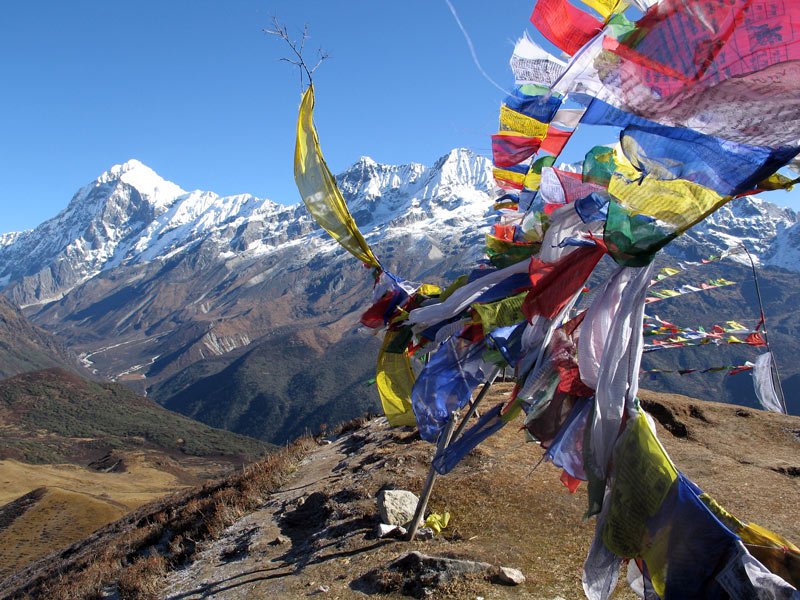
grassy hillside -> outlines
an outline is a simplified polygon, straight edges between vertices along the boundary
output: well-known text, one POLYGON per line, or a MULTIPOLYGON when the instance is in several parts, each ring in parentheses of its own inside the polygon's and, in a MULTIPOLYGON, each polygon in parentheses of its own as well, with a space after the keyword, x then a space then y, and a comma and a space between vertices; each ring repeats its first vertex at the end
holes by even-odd
POLYGON ((76 462, 84 465, 118 449, 141 449, 154 448, 184 455, 199 456, 238 455, 256 457, 269 448, 263 442, 209 427, 165 409, 148 399, 137 395, 122 385, 92 382, 60 369, 49 369, 20 375, 0 381, 0 459, 10 458, 30 463, 76 462))
POLYGON ((55 549, 62 548, 152 500, 223 475, 265 454, 272 447, 260 441, 212 428, 169 411, 122 386, 92 382, 58 368, 22 374, 0 381, 0 577, 55 549))

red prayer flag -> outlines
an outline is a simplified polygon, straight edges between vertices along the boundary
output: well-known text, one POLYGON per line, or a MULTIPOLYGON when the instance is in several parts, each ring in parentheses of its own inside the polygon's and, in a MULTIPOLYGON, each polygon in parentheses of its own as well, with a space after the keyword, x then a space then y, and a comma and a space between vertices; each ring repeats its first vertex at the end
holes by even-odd
POLYGON ((539 148, 542 141, 540 138, 517 135, 509 135, 497 134, 491 136, 492 140, 493 163, 498 167, 509 167, 520 163, 536 153, 539 148))
POLYGON ((525 298, 522 309, 529 322, 538 314, 551 319, 558 314, 572 297, 581 289, 596 265, 607 251, 606 245, 595 239, 596 245, 580 247, 553 263, 546 263, 535 257, 531 258, 529 272, 532 288, 525 298))
POLYGON ((767 346, 766 342, 760 333, 756 332, 748 335, 745 339, 745 343, 755 346, 767 346))
POLYGON ((559 155, 570 138, 573 132, 566 131, 550 126, 547 131, 546 135, 541 142, 541 149, 554 155, 559 155))
POLYGON ((381 298, 361 315, 360 322, 365 326, 371 328, 379 328, 384 326, 387 322, 390 315, 397 306, 401 300, 400 293, 396 290, 389 290, 381 298))
POLYGON ((538 0, 535 5, 530 19, 532 23, 544 37, 568 54, 573 55, 602 29, 603 23, 585 12, 575 7, 566 0, 538 0))
POLYGON ((493 236, 502 241, 509 242, 514 242, 515 225, 506 225, 497 223, 493 227, 493 236))
POLYGON ((729 371, 729 375, 734 375, 750 370, 754 369, 753 368, 752 366, 739 366, 734 368, 729 371))
POLYGON ((582 481, 573 477, 565 470, 561 474, 560 481, 568 488, 569 492, 574 494, 577 490, 581 482, 582 481))

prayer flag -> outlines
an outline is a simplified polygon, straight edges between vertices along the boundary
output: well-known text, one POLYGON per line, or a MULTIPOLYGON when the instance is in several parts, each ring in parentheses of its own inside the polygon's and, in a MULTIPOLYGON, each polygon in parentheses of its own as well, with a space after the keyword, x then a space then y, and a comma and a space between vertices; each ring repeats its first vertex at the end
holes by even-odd
POLYGON ((510 63, 517 84, 538 84, 548 87, 552 86, 563 73, 567 66, 565 62, 553 56, 529 38, 527 31, 523 33, 523 37, 516 43, 510 63))
POLYGON ((380 268, 380 263, 371 250, 352 217, 331 173, 322 155, 316 130, 313 123, 314 89, 311 84, 303 95, 298 117, 294 168, 296 185, 307 208, 315 221, 349 252, 364 263, 373 267, 380 268))
POLYGON ((568 0, 537 0, 530 18, 532 23, 544 37, 568 54, 573 55, 603 28, 603 23, 585 12, 570 4, 568 0))
POLYGON ((416 424, 411 402, 411 393, 415 379, 410 363, 408 352, 405 348, 402 353, 393 353, 387 351, 399 333, 394 331, 387 331, 385 336, 383 345, 378 355, 375 381, 384 413, 390 425, 395 426, 412 426, 416 424))

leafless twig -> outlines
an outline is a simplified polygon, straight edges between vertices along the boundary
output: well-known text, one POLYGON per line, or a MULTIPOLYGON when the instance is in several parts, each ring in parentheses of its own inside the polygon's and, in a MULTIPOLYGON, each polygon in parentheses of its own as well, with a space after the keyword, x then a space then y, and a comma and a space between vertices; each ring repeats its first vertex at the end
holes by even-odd
POLYGON ((316 70, 329 55, 320 48, 318 51, 318 62, 311 68, 308 67, 303 56, 305 45, 310 36, 307 23, 303 29, 302 36, 299 42, 290 38, 287 26, 281 24, 276 17, 273 17, 273 29, 263 29, 265 33, 279 37, 285 41, 292 51, 295 57, 294 59, 284 57, 279 60, 287 62, 298 67, 300 71, 301 90, 304 85, 304 75, 308 78, 309 84, 313 83, 312 76, 316 70))

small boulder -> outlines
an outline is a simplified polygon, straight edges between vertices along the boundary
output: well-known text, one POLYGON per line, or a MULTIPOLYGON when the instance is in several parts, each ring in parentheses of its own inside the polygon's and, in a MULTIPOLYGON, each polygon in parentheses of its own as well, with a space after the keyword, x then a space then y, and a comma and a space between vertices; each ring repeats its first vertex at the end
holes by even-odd
POLYGON ((404 527, 396 525, 389 525, 382 523, 378 524, 377 537, 382 538, 403 539, 407 534, 407 531, 404 527))
POLYGON ((382 522, 391 525, 405 526, 412 520, 419 501, 418 495, 406 490, 383 490, 377 494, 377 501, 378 509, 382 522))
POLYGON ((508 567, 499 567, 498 582, 503 584, 517 586, 515 585, 520 585, 525 582, 525 577, 521 571, 517 569, 508 567))

